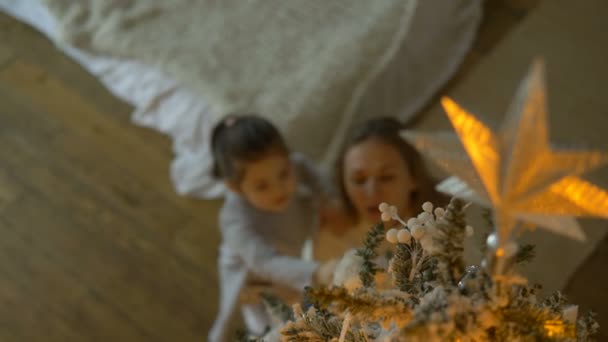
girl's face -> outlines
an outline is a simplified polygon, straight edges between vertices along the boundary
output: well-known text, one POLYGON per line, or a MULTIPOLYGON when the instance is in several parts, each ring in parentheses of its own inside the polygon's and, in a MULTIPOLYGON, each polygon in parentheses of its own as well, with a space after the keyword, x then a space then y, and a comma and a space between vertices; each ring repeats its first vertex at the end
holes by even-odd
POLYGON ((254 162, 248 162, 245 166, 244 174, 236 191, 240 192, 253 206, 261 210, 273 212, 278 212, 284 210, 288 205, 296 188, 296 178, 293 166, 287 155, 280 153, 272 153, 254 162))
POLYGON ((416 186, 408 170, 408 166, 396 148, 378 139, 371 138, 363 141, 349 148, 344 157, 343 177, 346 194, 353 204, 359 219, 367 223, 375 223, 380 221, 380 213, 378 207, 380 203, 385 202, 398 208, 398 212, 402 217, 410 215, 411 208, 410 197, 416 186))

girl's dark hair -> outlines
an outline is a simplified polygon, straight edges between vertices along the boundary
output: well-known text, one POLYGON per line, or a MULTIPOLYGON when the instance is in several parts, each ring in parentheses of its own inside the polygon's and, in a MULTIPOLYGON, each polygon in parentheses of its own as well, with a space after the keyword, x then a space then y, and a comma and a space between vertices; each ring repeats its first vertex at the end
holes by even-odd
POLYGON ((255 114, 231 114, 225 118, 215 126, 212 132, 211 142, 211 146, 214 162, 212 173, 214 177, 239 182, 243 175, 243 164, 246 163, 256 161, 272 152, 288 153, 288 149, 282 136, 273 124, 267 120, 255 114))
POLYGON ((346 192, 344 176, 344 161, 346 153, 354 146, 365 141, 372 139, 376 139, 394 147, 398 150, 402 158, 407 165, 408 170, 412 178, 416 185, 416 189, 411 195, 412 197, 410 201, 412 213, 420 210, 423 203, 427 201, 431 202, 436 206, 442 206, 448 203, 448 197, 435 190, 435 182, 427 170, 421 156, 416 149, 400 136, 400 132, 406 127, 399 121, 393 118, 387 117, 369 119, 355 129, 350 137, 345 143, 336 164, 336 177, 342 199, 345 206, 349 214, 354 218, 357 214, 353 204, 346 192))

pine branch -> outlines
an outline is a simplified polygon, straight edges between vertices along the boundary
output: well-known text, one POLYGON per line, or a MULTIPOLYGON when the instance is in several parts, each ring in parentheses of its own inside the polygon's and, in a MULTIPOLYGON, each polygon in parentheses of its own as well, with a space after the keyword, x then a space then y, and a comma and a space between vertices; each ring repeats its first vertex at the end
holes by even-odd
POLYGON ((536 254, 535 245, 531 244, 524 244, 519 247, 515 257, 515 262, 520 265, 525 264, 530 262, 535 258, 536 254))
POLYGON ((490 276, 486 273, 479 267, 475 265, 470 265, 465 268, 464 275, 458 283, 457 286, 461 294, 465 296, 479 298, 481 297, 485 299, 487 296, 488 289, 492 287, 492 280, 490 276))
POLYGON ((562 341, 572 333, 571 328, 560 319, 559 315, 551 312, 550 310, 532 305, 528 305, 521 307, 508 307, 498 311, 500 324, 495 328, 489 330, 488 336, 491 341, 513 341, 515 336, 521 340, 546 341, 562 341))
POLYGON ((530 286, 515 286, 511 289, 513 294, 511 300, 511 306, 523 306, 530 305, 530 303, 537 303, 537 296, 540 292, 542 290, 542 286, 539 284, 534 284, 530 286))
POLYGON ((404 332, 410 334, 415 333, 425 326, 425 324, 435 319, 436 319, 435 313, 442 313, 448 304, 446 290, 442 287, 438 287, 424 297, 424 303, 415 308, 415 312, 414 319, 404 328, 404 332))
POLYGON ((539 284, 532 286, 514 286, 508 306, 494 312, 500 318, 496 321, 501 322, 494 328, 488 330, 488 336, 491 340, 504 341, 510 341, 516 338, 523 340, 546 341, 560 341, 569 340, 576 336, 575 325, 562 320, 562 311, 566 304, 566 299, 561 293, 557 292, 541 303, 537 303, 536 296, 541 288, 539 284))
POLYGON ((543 301, 542 306, 543 307, 549 310, 553 313, 557 314, 561 313, 568 302, 566 296, 559 291, 555 291, 554 293, 543 301))
POLYGON ((419 242, 412 238, 409 244, 401 243, 397 244, 395 256, 391 260, 391 264, 390 268, 395 284, 398 289, 411 295, 411 299, 414 303, 418 303, 418 297, 432 289, 432 282, 436 277, 436 264, 435 260, 426 255, 419 242))
POLYGON ((457 198, 452 198, 442 219, 438 220, 436 234, 434 241, 438 247, 434 255, 437 259, 439 273, 444 281, 454 284, 460 279, 464 271, 465 264, 463 255, 464 251, 464 243, 466 224, 464 209, 464 201, 457 198))
POLYGON ((411 317, 410 306, 408 302, 408 296, 404 295, 400 296, 394 293, 388 298, 373 290, 368 288, 362 288, 351 294, 343 287, 333 287, 315 289, 309 288, 305 289, 307 298, 318 308, 337 314, 347 311, 351 313, 354 318, 362 322, 389 321, 393 319, 400 322, 407 320, 411 317))
MULTIPOLYGON (((282 337, 280 341, 297 342, 311 341, 316 342, 323 342, 337 339, 340 335, 344 321, 341 317, 336 316, 323 312, 316 311, 313 307, 310 310, 297 316, 295 320, 287 323, 280 332, 282 337)), ((346 332, 345 340, 351 342, 368 342, 367 336, 359 326, 353 327, 346 332)))
POLYGON ((302 342, 306 341, 315 342, 324 342, 339 336, 341 327, 341 323, 337 317, 326 317, 326 316, 313 313, 306 313, 301 317, 292 322, 287 323, 280 332, 283 341, 294 342, 302 342))
POLYGON ((292 308, 282 301, 280 298, 269 293, 261 293, 260 295, 263 303, 266 309, 272 320, 276 323, 286 322, 294 319, 292 308))
POLYGON ((374 260, 378 255, 376 250, 380 244, 384 239, 384 233, 385 229, 383 223, 381 222, 373 227, 368 233, 364 241, 364 248, 357 250, 356 255, 360 256, 363 259, 362 268, 359 275, 363 286, 370 287, 374 285, 374 275, 381 269, 375 264, 374 260))
POLYGON ((589 312, 577 320, 576 329, 577 327, 577 341, 589 341, 594 340, 594 337, 598 334, 599 330, 599 325, 596 319, 597 314, 593 312, 589 312))

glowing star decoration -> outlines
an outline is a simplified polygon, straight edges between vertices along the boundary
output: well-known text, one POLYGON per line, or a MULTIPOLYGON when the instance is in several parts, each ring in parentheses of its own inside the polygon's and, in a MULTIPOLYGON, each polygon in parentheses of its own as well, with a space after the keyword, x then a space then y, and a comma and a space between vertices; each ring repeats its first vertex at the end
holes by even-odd
POLYGON ((591 216, 608 218, 608 192, 578 177, 582 173, 605 163, 608 159, 607 154, 591 151, 555 151, 549 148, 543 62, 536 61, 520 87, 499 131, 495 133, 475 117, 449 98, 442 98, 442 104, 458 136, 444 133, 431 135, 407 132, 402 135, 410 141, 422 152, 438 162, 447 172, 456 175, 439 184, 438 190, 485 205, 491 205, 494 210, 499 250, 513 237, 519 223, 526 222, 578 240, 584 240, 584 234, 574 216, 591 216))

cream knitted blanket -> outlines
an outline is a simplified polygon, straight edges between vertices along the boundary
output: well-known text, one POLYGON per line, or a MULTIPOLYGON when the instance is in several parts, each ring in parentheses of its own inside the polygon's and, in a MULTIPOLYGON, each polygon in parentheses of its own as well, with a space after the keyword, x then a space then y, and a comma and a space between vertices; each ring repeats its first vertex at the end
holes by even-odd
POLYGON ((96 54, 136 59, 166 72, 169 76, 205 97, 213 109, 214 119, 233 111, 253 111, 270 118, 284 133, 293 146, 317 159, 332 159, 341 136, 350 124, 358 100, 369 83, 390 59, 407 33, 417 0, 348 0, 336 1, 318 0, 296 1, 272 0, 159 0, 153 1, 117 0, 46 0, 47 5, 58 19, 61 41, 96 54))

